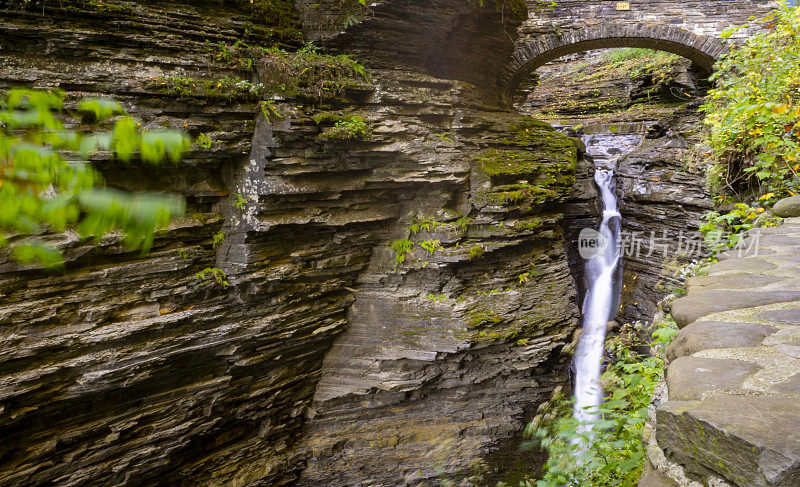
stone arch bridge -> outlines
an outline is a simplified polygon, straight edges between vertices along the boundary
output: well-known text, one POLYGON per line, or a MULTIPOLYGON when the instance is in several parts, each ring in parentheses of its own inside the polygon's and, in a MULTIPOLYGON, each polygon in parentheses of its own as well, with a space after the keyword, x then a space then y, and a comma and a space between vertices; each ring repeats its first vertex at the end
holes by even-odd
MULTIPOLYGON (((750 17, 762 15, 779 5, 777 1, 716 0, 696 1, 654 0, 637 0, 626 2, 607 0, 556 0, 552 6, 545 6, 542 0, 527 0, 530 17, 520 28, 521 35, 511 61, 501 74, 501 84, 505 100, 510 102, 521 84, 539 67, 562 56, 597 49, 625 47, 639 47, 671 52, 688 58, 701 68, 710 71, 714 63, 727 48, 721 40, 722 31, 730 27, 745 24, 750 17)), ((742 29, 733 37, 741 39, 750 34, 750 30, 742 29)))

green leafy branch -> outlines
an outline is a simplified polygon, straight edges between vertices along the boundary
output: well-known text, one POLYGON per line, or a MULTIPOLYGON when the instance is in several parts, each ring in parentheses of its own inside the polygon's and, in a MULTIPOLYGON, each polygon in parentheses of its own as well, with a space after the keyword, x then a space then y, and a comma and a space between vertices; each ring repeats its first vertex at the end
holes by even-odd
POLYGON ((93 237, 98 241, 106 232, 121 231, 126 247, 147 251, 152 245, 156 229, 166 226, 174 216, 183 215, 184 203, 181 198, 162 194, 128 193, 103 187, 103 178, 86 159, 100 151, 110 152, 117 160, 128 163, 135 157, 148 164, 158 164, 165 160, 178 162, 191 145, 189 137, 176 130, 139 130, 137 124, 118 103, 109 100, 89 99, 79 102, 74 112, 66 111, 62 92, 25 89, 13 89, 0 99, 0 248, 9 248, 16 260, 23 264, 36 263, 46 266, 56 266, 64 262, 60 251, 45 241, 43 234, 74 228, 81 237, 93 237), (80 117, 84 122, 73 128, 80 117), (66 117, 71 120, 70 126, 65 123, 66 117))
POLYGON ((207 267, 200 271, 195 274, 196 278, 202 281, 204 281, 209 278, 224 288, 230 286, 226 273, 222 269, 215 267, 207 267))

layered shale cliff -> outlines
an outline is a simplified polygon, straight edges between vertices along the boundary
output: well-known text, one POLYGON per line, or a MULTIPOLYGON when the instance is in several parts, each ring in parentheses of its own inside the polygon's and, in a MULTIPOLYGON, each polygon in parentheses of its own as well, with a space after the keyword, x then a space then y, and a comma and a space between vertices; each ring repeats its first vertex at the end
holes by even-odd
POLYGON ((0 485, 281 485, 393 485, 464 473, 473 459, 501 466, 496 451, 524 425, 524 418, 564 380, 568 358, 559 351, 572 340, 578 315, 561 226, 574 186, 580 144, 535 121, 494 105, 493 82, 512 47, 513 26, 497 13, 453 2, 389 2, 376 6, 345 35, 319 34, 333 50, 348 45, 374 70, 372 86, 323 101, 274 98, 271 113, 253 101, 169 94, 156 81, 160 75, 212 80, 235 72, 213 59, 210 43, 297 43, 291 31, 263 28, 264 17, 245 6, 213 2, 129 2, 119 9, 92 2, 5 6, 0 24, 4 63, 0 78, 3 88, 19 85, 66 90, 69 100, 80 95, 115 96, 146 127, 173 126, 211 138, 209 148, 197 147, 182 165, 157 169, 95 161, 112 187, 174 191, 186 197, 190 215, 161 233, 149 255, 127 252, 113 235, 95 246, 69 234, 63 237, 68 267, 59 275, 2 261, 0 317, 0 485), (331 116, 358 115, 370 121, 372 136, 363 142, 324 137, 331 116), (196 278, 197 271, 216 266, 227 272, 229 288, 196 278))

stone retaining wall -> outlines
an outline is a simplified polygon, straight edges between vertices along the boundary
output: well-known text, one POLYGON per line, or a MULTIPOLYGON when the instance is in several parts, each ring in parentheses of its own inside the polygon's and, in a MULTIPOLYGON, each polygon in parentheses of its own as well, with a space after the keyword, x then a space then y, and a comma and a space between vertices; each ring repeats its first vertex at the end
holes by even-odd
POLYGON ((800 218, 790 218, 780 227, 753 230, 744 244, 753 248, 740 256, 735 250, 725 255, 703 275, 687 281, 688 295, 671 303, 671 312, 681 331, 666 352, 668 361, 665 396, 655 411, 655 430, 650 440, 648 470, 640 482, 640 487, 706 485, 748 487, 787 487, 800 485, 800 327, 800 218))

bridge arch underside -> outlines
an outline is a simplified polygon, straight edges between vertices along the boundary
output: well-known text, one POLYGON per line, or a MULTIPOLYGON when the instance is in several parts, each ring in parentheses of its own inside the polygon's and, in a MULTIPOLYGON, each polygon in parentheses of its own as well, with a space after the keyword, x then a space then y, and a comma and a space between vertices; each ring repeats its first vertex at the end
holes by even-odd
POLYGON ((711 37, 702 36, 680 29, 643 26, 626 26, 620 27, 611 25, 578 31, 565 35, 548 35, 529 41, 515 51, 512 62, 503 72, 504 96, 507 102, 512 102, 515 94, 519 87, 531 73, 544 64, 570 54, 600 49, 632 47, 650 49, 669 52, 687 58, 704 71, 710 73, 716 60, 725 52, 726 48, 720 41, 711 37))

